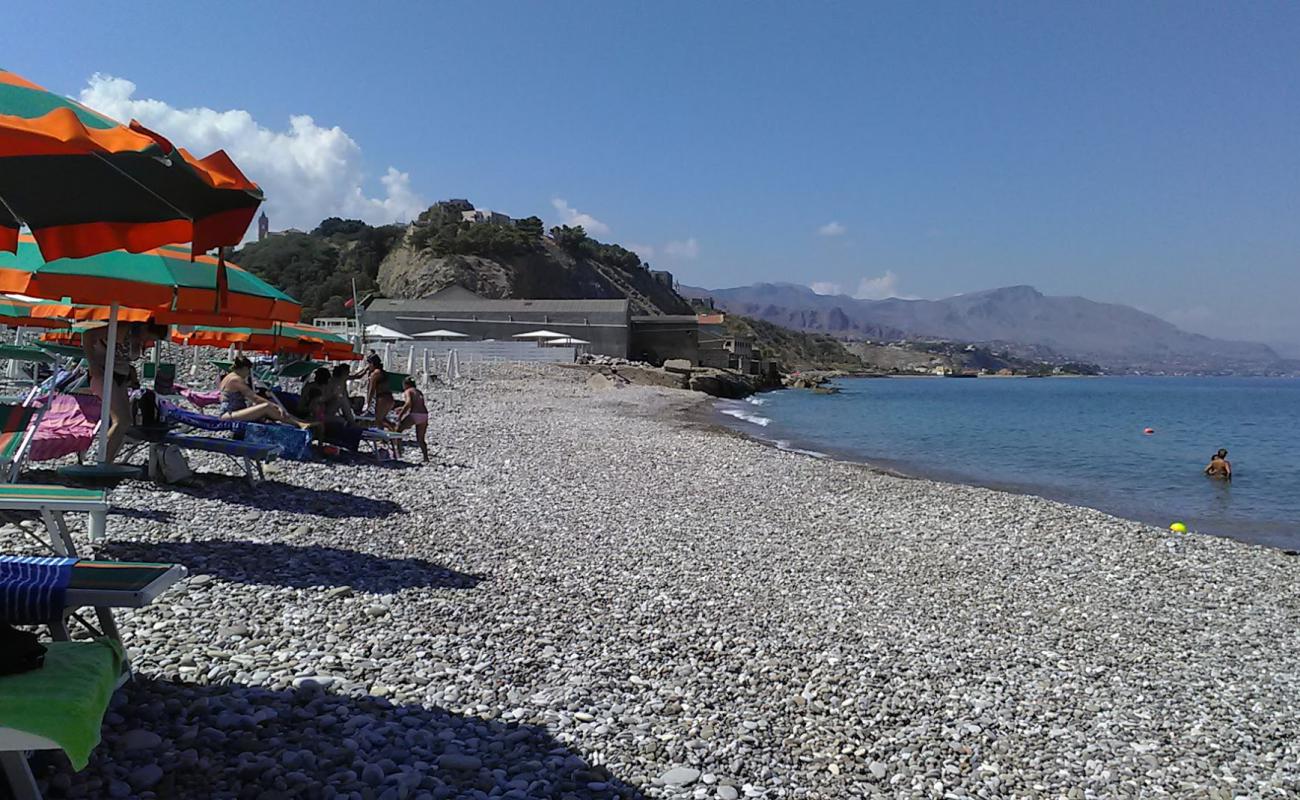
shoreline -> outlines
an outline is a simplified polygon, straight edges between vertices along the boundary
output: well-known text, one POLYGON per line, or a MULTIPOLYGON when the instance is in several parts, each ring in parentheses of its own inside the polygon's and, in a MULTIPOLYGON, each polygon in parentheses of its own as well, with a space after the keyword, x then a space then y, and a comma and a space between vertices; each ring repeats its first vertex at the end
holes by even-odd
MULTIPOLYGON (((1105 514, 1124 521, 1143 525, 1167 534, 1164 519, 1153 512, 1144 516, 1140 511, 1127 512, 1117 509, 1088 505, 1082 499, 1062 490, 1055 492, 1036 485, 981 480, 962 473, 917 467, 901 462, 868 458, 848 450, 824 449, 807 449, 824 446, 811 442, 801 442, 797 437, 783 438, 764 436, 769 421, 760 423, 747 414, 732 414, 723 408, 724 404, 740 402, 723 398, 710 398, 709 409, 701 414, 710 423, 722 431, 778 451, 799 454, 823 460, 862 467, 874 473, 934 483, 983 489, 1045 500, 1084 510, 1105 514)), ((1264 527, 1236 536, 1215 530, 1193 530, 1191 535, 1208 536, 1253 546, 1270 548, 1289 556, 1300 556, 1300 549, 1290 543, 1280 544, 1261 539, 1276 529, 1264 527)), ((880 377, 907 379, 927 379, 941 376, 901 375, 880 377)), ((1057 377, 1104 378, 1113 376, 1046 376, 1057 377)), ((1030 376, 980 376, 1002 378, 1030 376)), ((778 391, 802 391, 786 387, 778 391)))
MULTIPOLYGON (((712 398, 650 386, 592 389, 576 374, 496 368, 453 389, 429 391, 431 463, 355 464, 283 463, 263 486, 248 491, 219 459, 194 459, 205 479, 189 489, 130 482, 113 491, 108 538, 95 554, 127 560, 175 560, 192 575, 151 606, 117 616, 137 675, 114 704, 88 769, 40 779, 50 800, 71 796, 233 797, 263 791, 420 798, 495 795, 593 800, 978 796, 1286 796, 1300 790, 1300 641, 1284 633, 1300 627, 1297 562, 1272 550, 1210 537, 1173 537, 1143 525, 1040 498, 892 475, 858 465, 784 452, 695 418, 712 398)), ((15 553, 34 547, 16 526, 0 526, 0 539, 15 553)))

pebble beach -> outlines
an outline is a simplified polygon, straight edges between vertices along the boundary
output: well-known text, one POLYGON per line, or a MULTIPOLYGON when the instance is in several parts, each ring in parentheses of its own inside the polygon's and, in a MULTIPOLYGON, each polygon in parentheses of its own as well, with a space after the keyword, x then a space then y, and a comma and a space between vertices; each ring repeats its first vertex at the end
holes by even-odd
MULTIPOLYGON (((707 425, 704 395, 649 387, 591 388, 580 370, 491 370, 455 388, 429 390, 431 464, 409 447, 404 461, 348 464, 280 462, 251 490, 216 457, 190 457, 201 476, 192 487, 130 481, 113 490, 108 540, 94 546, 97 557, 182 563, 191 575, 144 610, 117 613, 136 677, 116 695, 90 766, 76 774, 56 757, 35 766, 47 798, 720 798, 1290 798, 1300 793, 1300 557, 1219 538, 1182 535, 1039 498, 895 476, 860 466, 783 452, 707 425)), ((7 552, 34 552, 14 517, 0 529, 7 552)))

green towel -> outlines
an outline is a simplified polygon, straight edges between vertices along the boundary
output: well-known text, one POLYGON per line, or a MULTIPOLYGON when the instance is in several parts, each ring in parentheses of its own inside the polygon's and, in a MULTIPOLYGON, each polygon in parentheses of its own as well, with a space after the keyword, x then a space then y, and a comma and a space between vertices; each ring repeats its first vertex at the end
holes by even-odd
POLYGON ((90 753, 99 742, 103 718, 121 672, 123 652, 119 643, 106 639, 100 639, 90 642, 48 642, 44 666, 40 669, 14 675, 0 676, 0 725, 47 738, 58 744, 66 753, 75 769, 80 770, 87 765, 90 753))

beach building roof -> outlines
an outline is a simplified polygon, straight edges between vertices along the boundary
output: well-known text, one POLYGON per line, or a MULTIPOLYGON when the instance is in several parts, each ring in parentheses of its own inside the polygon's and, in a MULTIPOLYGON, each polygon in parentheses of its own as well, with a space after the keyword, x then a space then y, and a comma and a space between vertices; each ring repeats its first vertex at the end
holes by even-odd
POLYGON ((365 327, 365 337, 371 339, 383 339, 406 340, 413 338, 401 332, 385 326, 376 324, 372 324, 365 327))
POLYGON ((444 329, 426 331, 414 334, 415 338, 468 338, 467 334, 444 329))

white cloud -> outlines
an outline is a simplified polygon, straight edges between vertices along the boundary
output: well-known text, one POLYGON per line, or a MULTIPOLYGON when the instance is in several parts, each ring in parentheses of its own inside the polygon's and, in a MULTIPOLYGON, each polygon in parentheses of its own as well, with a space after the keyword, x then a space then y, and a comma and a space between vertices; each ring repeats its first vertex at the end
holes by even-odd
POLYGON ((245 110, 220 111, 208 108, 178 109, 161 100, 135 98, 136 85, 129 80, 96 73, 79 95, 80 102, 122 122, 135 119, 200 157, 223 148, 246 175, 260 185, 267 198, 264 206, 274 228, 313 228, 323 219, 330 216, 357 218, 376 224, 410 220, 430 205, 412 188, 409 175, 390 166, 380 180, 384 192, 379 196, 367 195, 361 148, 341 127, 319 127, 309 115, 291 115, 286 129, 275 130, 262 125, 245 110))
POLYGON ((655 255, 656 249, 653 245, 634 243, 626 243, 625 248, 635 253, 645 261, 647 261, 655 255))
POLYGON ((664 245, 663 249, 664 255, 680 259, 696 259, 699 255, 699 246, 697 240, 693 237, 680 241, 669 241, 664 245))
MULTIPOLYGON (((900 293, 898 289, 899 277, 892 271, 886 271, 883 275, 874 277, 864 277, 860 279, 855 290, 848 294, 855 299, 870 300, 876 300, 889 298, 912 299, 918 299, 914 296, 900 293)), ((841 283, 829 281, 818 281, 809 284, 809 288, 818 295, 841 295, 846 294, 841 283)))
POLYGON ((560 224, 570 226, 581 226, 590 235, 605 235, 610 233, 610 227, 589 214, 581 212, 570 206, 564 198, 554 197, 551 202, 556 211, 560 214, 560 224))
POLYGON ((818 235, 830 237, 843 235, 846 231, 846 227, 837 221, 832 221, 819 227, 817 231, 818 235))
POLYGON ((886 271, 883 275, 875 277, 864 277, 860 280, 857 288, 853 295, 856 299, 868 299, 873 300, 889 298, 916 299, 912 296, 900 294, 898 290, 898 276, 892 271, 886 271))

